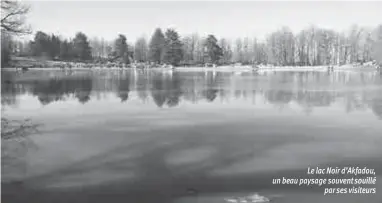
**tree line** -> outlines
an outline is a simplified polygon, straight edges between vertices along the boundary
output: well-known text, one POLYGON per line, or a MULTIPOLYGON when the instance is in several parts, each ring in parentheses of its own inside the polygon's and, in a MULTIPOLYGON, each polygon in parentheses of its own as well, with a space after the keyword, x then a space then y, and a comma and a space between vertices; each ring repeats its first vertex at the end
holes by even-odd
POLYGON ((382 64, 382 23, 373 29, 354 25, 346 32, 338 32, 334 30, 318 27, 313 25, 294 34, 291 29, 285 26, 267 35, 265 40, 261 41, 255 37, 238 38, 233 40, 223 38, 217 39, 214 35, 200 36, 196 33, 189 35, 182 36, 174 29, 168 29, 163 32, 161 28, 156 28, 150 39, 141 36, 131 45, 124 34, 117 35, 115 40, 109 41, 95 37, 90 40, 84 32, 79 32, 71 39, 66 39, 57 35, 38 31, 34 34, 34 39, 28 42, 21 42, 12 37, 18 34, 27 34, 31 31, 27 28, 21 18, 28 12, 28 8, 19 3, 5 0, 2 4, 2 10, 6 15, 1 19, 2 42, 2 64, 6 64, 12 55, 36 57, 48 60, 75 61, 103 63, 108 62, 116 62, 128 64, 133 62, 163 64, 170 64, 175 66, 184 65, 194 66, 209 63, 221 65, 234 63, 249 64, 271 64, 281 66, 295 66, 336 65, 370 61, 375 60, 382 64))
POLYGON ((138 38, 133 45, 128 43, 125 35, 119 34, 113 42, 97 38, 89 39, 83 32, 78 32, 73 39, 63 39, 55 34, 50 35, 41 31, 36 32, 34 40, 27 42, 15 42, 12 47, 15 55, 41 57, 52 60, 102 62, 119 62, 128 64, 132 62, 149 62, 158 64, 187 65, 198 65, 207 63, 226 64, 238 63, 245 64, 271 64, 283 66, 292 66, 337 65, 360 62, 366 62, 374 60, 381 61, 382 51, 382 24, 374 29, 368 29, 353 25, 348 33, 341 33, 328 29, 312 26, 295 34, 286 26, 268 35, 265 41, 247 37, 230 40, 223 38, 219 40, 212 34, 201 38, 197 33, 181 37, 175 29, 168 29, 163 33, 161 27, 155 30, 149 42, 145 37, 138 38))
POLYGON ((138 62, 142 63, 147 62, 158 64, 170 64, 176 66, 183 64, 193 65, 196 63, 218 63, 223 54, 222 50, 218 44, 217 39, 212 35, 208 36, 203 45, 205 49, 198 57, 203 60, 195 61, 192 57, 187 60, 185 54, 188 50, 185 46, 185 41, 181 38, 176 30, 168 28, 164 34, 161 28, 157 28, 154 32, 149 43, 147 42, 146 38, 142 37, 138 38, 133 46, 128 43, 125 35, 121 34, 113 41, 107 41, 103 39, 96 38, 90 39, 82 32, 78 32, 73 39, 64 39, 54 34, 48 34, 41 31, 36 32, 34 39, 28 42, 14 42, 11 46, 14 53, 19 56, 27 56, 38 57, 47 60, 77 61, 86 62, 118 62, 128 64, 134 62, 138 62))

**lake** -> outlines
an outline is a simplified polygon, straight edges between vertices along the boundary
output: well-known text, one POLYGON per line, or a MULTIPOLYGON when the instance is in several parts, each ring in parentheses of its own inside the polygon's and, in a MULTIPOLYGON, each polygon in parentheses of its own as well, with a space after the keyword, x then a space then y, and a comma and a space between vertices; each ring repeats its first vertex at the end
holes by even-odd
MULTIPOLYGON (((2 163, 2 196, 4 202, 37 202, 41 203, 76 202, 135 202, 139 203, 150 202, 196 202, 200 203, 225 202, 224 198, 258 193, 268 197, 275 196, 274 201, 282 203, 309 202, 380 203, 382 185, 380 181, 382 168, 382 75, 375 72, 244 72, 240 73, 208 71, 104 70, 51 71, 32 70, 25 72, 2 72, 2 116, 11 119, 29 119, 38 124, 40 133, 30 136, 28 141, 7 164, 2 163), (341 194, 323 195, 325 188, 271 184, 274 178, 296 178, 307 177, 307 167, 352 166, 375 168, 377 175, 377 194, 341 194)), ((20 142, 3 141, 2 145, 20 149, 20 142)))

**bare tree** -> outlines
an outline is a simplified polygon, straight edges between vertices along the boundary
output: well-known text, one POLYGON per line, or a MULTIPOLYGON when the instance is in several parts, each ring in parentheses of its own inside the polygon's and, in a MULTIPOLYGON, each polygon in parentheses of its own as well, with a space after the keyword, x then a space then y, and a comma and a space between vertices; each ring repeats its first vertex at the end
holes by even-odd
POLYGON ((187 36, 182 39, 183 46, 184 58, 184 62, 189 64, 193 62, 194 58, 194 51, 196 42, 193 40, 192 36, 187 36))
POLYGON ((203 44, 205 43, 205 38, 199 36, 198 34, 194 33, 193 35, 192 33, 192 38, 195 43, 194 52, 194 56, 193 56, 195 63, 204 63, 204 48, 203 44))
POLYGON ((223 51, 223 55, 222 60, 223 64, 229 64, 231 62, 232 58, 232 51, 230 43, 227 39, 223 38, 222 37, 219 41, 219 45, 222 49, 223 51))
POLYGON ((135 41, 134 52, 134 59, 139 62, 144 62, 148 61, 148 44, 146 38, 142 36, 143 37, 138 38, 136 42, 135 41))
POLYGON ((243 57, 243 61, 241 61, 245 64, 249 64, 251 60, 250 58, 251 54, 250 53, 249 47, 250 42, 248 37, 245 37, 242 42, 244 43, 242 43, 243 49, 242 47, 243 57))
POLYGON ((372 50, 372 55, 374 59, 378 63, 381 68, 382 66, 382 24, 377 27, 375 32, 376 36, 375 42, 372 50))
POLYGON ((306 52, 307 46, 307 37, 306 32, 307 31, 303 30, 296 36, 295 44, 296 42, 297 52, 297 56, 298 54, 297 60, 299 65, 306 65, 307 61, 307 56, 306 52))
POLYGON ((95 58, 100 58, 102 56, 102 52, 101 39, 100 41, 97 37, 93 37, 93 38, 89 40, 89 43, 92 48, 92 57, 95 58))
POLYGON ((23 4, 18 1, 12 1, 4 0, 6 1, 1 1, 1 29, 3 29, 7 32, 11 34, 30 34, 31 32, 30 28, 25 24, 25 16, 29 11, 29 7, 23 4))
POLYGON ((294 46, 295 42, 294 40, 294 36, 290 28, 283 26, 280 32, 282 48, 282 56, 283 60, 282 60, 284 65, 294 65, 294 51, 295 47, 294 46))
POLYGON ((243 46, 242 40, 241 38, 237 38, 235 42, 235 62, 242 63, 243 63, 244 59, 243 46))
POLYGON ((354 25, 351 27, 349 39, 350 53, 350 63, 355 62, 359 60, 359 43, 361 35, 363 31, 364 30, 356 25, 354 25))

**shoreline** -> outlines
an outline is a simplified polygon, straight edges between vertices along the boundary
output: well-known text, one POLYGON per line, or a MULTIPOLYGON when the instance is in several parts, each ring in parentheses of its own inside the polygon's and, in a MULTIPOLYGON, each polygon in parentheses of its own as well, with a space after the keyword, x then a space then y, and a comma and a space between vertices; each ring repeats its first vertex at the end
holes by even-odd
POLYGON ((232 72, 275 72, 273 71, 280 72, 329 72, 334 71, 334 72, 341 71, 373 71, 377 72, 382 70, 376 67, 359 67, 347 66, 343 67, 339 66, 333 66, 333 69, 330 71, 328 70, 328 66, 308 66, 302 67, 298 66, 294 67, 262 67, 258 68, 246 67, 247 66, 241 67, 233 67, 221 66, 213 68, 209 67, 185 67, 163 68, 133 68, 131 67, 127 68, 113 67, 109 68, 105 67, 101 68, 102 67, 84 68, 86 67, 68 68, 59 68, 55 67, 43 68, 29 68, 25 70, 17 68, 2 68, 2 70, 9 71, 22 71, 39 70, 54 71, 59 70, 63 71, 80 70, 90 70, 88 71, 97 70, 131 70, 154 71, 178 71, 182 72, 183 71, 190 72, 197 71, 197 72, 201 71, 232 72))
POLYGON ((44 70, 60 70, 64 71, 79 70, 120 70, 163 71, 182 71, 191 72, 198 71, 235 72, 258 72, 281 71, 303 72, 312 71, 326 72, 341 71, 381 71, 381 67, 372 61, 361 64, 328 65, 308 66, 275 66, 271 64, 249 65, 236 64, 226 65, 222 65, 214 67, 194 66, 177 66, 177 67, 162 65, 158 67, 148 67, 151 65, 139 63, 132 63, 128 65, 119 66, 122 64, 112 63, 108 63, 104 64, 89 62, 50 61, 52 60, 42 61, 34 58, 18 57, 14 57, 11 64, 1 69, 12 71, 44 70))

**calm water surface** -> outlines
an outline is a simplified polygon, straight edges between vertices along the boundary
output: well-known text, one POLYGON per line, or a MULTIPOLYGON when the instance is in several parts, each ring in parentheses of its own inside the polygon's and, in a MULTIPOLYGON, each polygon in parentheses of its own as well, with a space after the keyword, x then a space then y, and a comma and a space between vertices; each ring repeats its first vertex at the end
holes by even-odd
MULTIPOLYGON (((278 195, 274 202, 344 202, 348 203, 371 202, 379 203, 382 198, 380 176, 377 182, 377 195, 323 195, 323 188, 295 187, 284 185, 272 185, 272 178, 305 177, 307 167, 342 166, 355 166, 375 168, 379 176, 382 170, 382 75, 370 72, 277 72, 257 73, 201 72, 179 72, 116 70, 112 71, 34 71, 22 73, 2 72, 2 116, 17 119, 31 118, 33 122, 41 124, 40 133, 30 137, 33 147, 24 146, 25 150, 12 163, 2 164, 2 177, 7 183, 2 186, 4 202, 141 202, 209 202, 224 202, 225 197, 257 192, 266 196, 278 195)), ((2 144, 16 145, 10 141, 2 144)))

